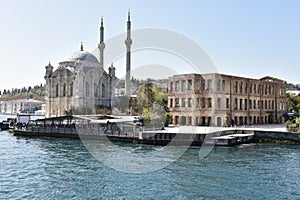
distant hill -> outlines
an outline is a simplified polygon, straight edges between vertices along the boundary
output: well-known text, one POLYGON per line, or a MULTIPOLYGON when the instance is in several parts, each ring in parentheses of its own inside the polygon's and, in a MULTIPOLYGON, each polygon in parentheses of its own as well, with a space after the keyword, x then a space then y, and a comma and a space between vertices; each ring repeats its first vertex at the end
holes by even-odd
POLYGON ((4 89, 3 91, 0 91, 0 96, 1 94, 0 100, 3 101, 13 100, 20 99, 33 99, 41 101, 45 101, 45 86, 41 84, 42 85, 37 85, 33 87, 29 86, 28 88, 24 87, 20 89, 16 88, 14 88, 10 90, 8 89, 9 90, 4 89))

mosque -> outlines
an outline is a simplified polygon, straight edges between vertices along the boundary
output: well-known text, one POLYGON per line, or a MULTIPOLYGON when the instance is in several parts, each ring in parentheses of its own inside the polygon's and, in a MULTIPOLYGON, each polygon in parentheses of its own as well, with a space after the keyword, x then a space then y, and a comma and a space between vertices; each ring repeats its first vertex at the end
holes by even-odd
MULTIPOLYGON (((115 74, 115 68, 112 63, 107 72, 105 71, 103 65, 105 44, 104 41, 104 33, 103 18, 101 18, 100 35, 100 41, 98 45, 99 52, 99 56, 98 58, 84 49, 82 43, 79 51, 74 52, 70 57, 59 63, 57 69, 53 71, 54 67, 49 63, 46 67, 46 72, 44 77, 46 81, 45 90, 46 88, 46 95, 45 99, 46 103, 46 117, 52 117, 65 115, 65 112, 73 108, 87 107, 92 108, 96 106, 102 106, 111 107, 114 96, 114 88, 117 78, 115 74)), ((129 95, 130 87, 130 64, 132 39, 131 38, 131 29, 130 12, 128 12, 127 29, 127 38, 125 39, 126 51, 126 68, 125 89, 125 93, 129 95)))

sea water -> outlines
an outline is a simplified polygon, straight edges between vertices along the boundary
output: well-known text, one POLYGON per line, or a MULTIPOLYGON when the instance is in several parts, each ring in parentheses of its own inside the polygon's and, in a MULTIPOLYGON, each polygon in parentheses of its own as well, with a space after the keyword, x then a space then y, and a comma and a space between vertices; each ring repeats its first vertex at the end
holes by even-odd
MULTIPOLYGON (((77 139, 49 138, 36 138, 16 137, 7 131, 0 131, 0 199, 136 199, 300 199, 300 146, 296 145, 261 144, 250 144, 233 147, 214 147, 210 153, 204 158, 199 159, 199 148, 189 148, 178 160, 163 168, 152 172, 136 174, 120 172, 105 165, 99 161, 86 149, 81 140, 77 139)), ((156 146, 138 145, 140 152, 154 151, 162 147, 156 146)), ((137 148, 137 145, 129 143, 117 143, 122 148, 137 148)), ((131 155, 120 158, 119 163, 126 162, 131 155)))

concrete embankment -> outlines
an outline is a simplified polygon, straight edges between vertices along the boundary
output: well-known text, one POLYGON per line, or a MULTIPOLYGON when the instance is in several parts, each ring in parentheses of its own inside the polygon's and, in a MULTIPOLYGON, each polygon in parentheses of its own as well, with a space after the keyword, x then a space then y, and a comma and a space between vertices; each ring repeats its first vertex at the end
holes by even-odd
POLYGON ((284 141, 288 141, 294 143, 300 143, 300 133, 294 132, 286 132, 268 131, 261 131, 257 130, 255 131, 254 132, 254 141, 258 142, 271 141, 276 142, 284 141))

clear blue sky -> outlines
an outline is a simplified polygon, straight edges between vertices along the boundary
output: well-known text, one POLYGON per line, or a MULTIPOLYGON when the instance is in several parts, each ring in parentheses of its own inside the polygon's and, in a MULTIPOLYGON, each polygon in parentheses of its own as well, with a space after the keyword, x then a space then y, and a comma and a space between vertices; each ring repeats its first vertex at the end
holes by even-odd
POLYGON ((0 48, 1 54, 0 64, 1 68, 0 75, 0 90, 36 85, 44 82, 43 76, 45 71, 44 67, 50 60, 55 65, 73 52, 79 49, 80 41, 84 42, 86 50, 93 51, 97 46, 99 38, 98 34, 100 17, 104 15, 105 25, 105 35, 106 39, 125 31, 125 26, 128 8, 130 8, 133 28, 157 27, 176 31, 187 36, 192 39, 204 48, 215 63, 219 72, 229 74, 259 78, 266 75, 274 76, 295 83, 300 83, 300 1, 296 0, 279 1, 275 0, 239 0, 175 1, 163 1, 159 0, 143 1, 102 1, 98 0, 92 1, 57 0, 14 0, 6 1, 2 0, 0 10, 0 48))

